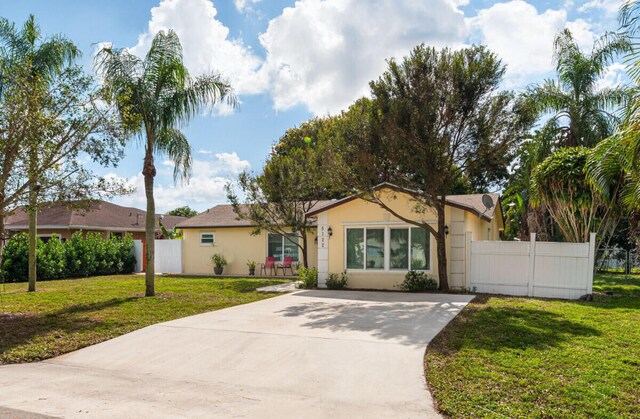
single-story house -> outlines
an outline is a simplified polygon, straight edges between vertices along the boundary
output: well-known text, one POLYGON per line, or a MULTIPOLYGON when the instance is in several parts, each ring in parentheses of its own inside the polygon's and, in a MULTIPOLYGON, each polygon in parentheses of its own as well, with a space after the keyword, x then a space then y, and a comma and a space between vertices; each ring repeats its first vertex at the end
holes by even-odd
MULTIPOLYGON (((224 270, 224 274, 237 275, 246 275, 248 271, 247 262, 254 261, 260 266, 268 256, 274 257, 276 261, 281 262, 287 256, 292 256, 294 263, 302 260, 298 247, 280 234, 269 233, 263 229, 258 235, 252 235, 256 227, 250 221, 238 218, 231 205, 218 205, 196 216, 181 222, 176 226, 183 231, 183 274, 210 274, 214 271, 211 259, 212 255, 219 253, 224 255, 228 263, 224 270)), ((317 266, 317 246, 315 242, 316 236, 314 232, 308 234, 307 240, 308 246, 308 266, 317 266)), ((335 201, 318 201, 314 208, 333 203, 335 201)))
MULTIPOLYGON (((37 218, 38 236, 46 240, 53 234, 64 240, 69 239, 75 232, 92 233, 99 233, 106 239, 112 234, 120 236, 130 234, 135 240, 145 240, 146 212, 136 208, 120 206, 109 202, 99 200, 80 206, 70 207, 62 203, 53 203, 43 206, 38 212, 37 218)), ((28 215, 24 208, 20 207, 6 219, 5 228, 10 234, 18 232, 28 232, 28 215)), ((156 238, 162 238, 162 232, 158 222, 161 221, 166 230, 172 230, 178 223, 187 219, 186 217, 162 215, 156 215, 156 238)))
MULTIPOLYGON (((315 220, 317 233, 308 237, 309 266, 319 268, 319 287, 323 285, 328 274, 347 271, 350 288, 377 289, 392 289, 402 281, 407 271, 411 269, 427 272, 437 280, 436 241, 423 229, 402 221, 378 205, 355 195, 340 200, 320 201, 307 215, 315 220)), ((184 231, 183 270, 184 274, 211 274, 213 269, 210 257, 215 253, 222 253, 229 262, 225 274, 246 274, 248 259, 262 263, 268 255, 280 260, 285 256, 292 256, 298 261, 298 249, 280 235, 263 231, 257 236, 250 235, 254 228, 248 220, 239 220, 230 205, 219 205, 177 225, 184 231)), ((471 232, 473 240, 499 240, 504 225, 499 196, 495 194, 469 194, 446 196, 445 221, 447 228, 447 250, 449 281, 452 288, 465 286, 465 232, 471 232), (493 205, 485 205, 489 199, 493 205)), ((402 217, 436 224, 435 210, 419 214, 412 211, 413 205, 410 191, 401 190, 393 185, 383 184, 376 191, 394 211, 402 217)))

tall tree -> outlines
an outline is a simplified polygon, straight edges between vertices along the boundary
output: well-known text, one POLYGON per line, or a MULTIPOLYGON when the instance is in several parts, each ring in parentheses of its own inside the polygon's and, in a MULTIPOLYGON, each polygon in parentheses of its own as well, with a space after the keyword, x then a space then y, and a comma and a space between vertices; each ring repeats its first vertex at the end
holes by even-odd
POLYGON ((174 209, 167 212, 166 215, 178 216, 187 217, 193 217, 199 214, 198 213, 198 212, 192 209, 188 206, 183 206, 174 209))
POLYGON ((349 166, 338 173, 345 176, 344 182, 363 193, 363 198, 376 203, 399 219, 423 228, 436 238, 439 282, 442 289, 448 289, 447 265, 445 239, 445 211, 446 195, 460 184, 461 179, 474 177, 485 182, 509 164, 514 146, 530 126, 531 119, 527 113, 520 112, 514 94, 498 90, 506 69, 498 58, 484 47, 476 46, 456 51, 446 49, 438 50, 420 45, 399 63, 390 59, 388 70, 377 80, 370 83, 372 100, 360 100, 348 111, 356 115, 350 127, 359 126, 363 129, 351 130, 350 148, 346 156, 349 166), (399 215, 372 186, 385 181, 411 191, 413 202, 413 212, 434 211, 437 215, 437 226, 399 215), (357 124, 358 120, 369 120, 366 124, 357 124))
POLYGON ((304 147, 292 147, 284 154, 272 154, 266 163, 262 175, 254 176, 244 171, 239 177, 238 185, 244 196, 243 206, 232 185, 227 185, 227 194, 237 216, 241 219, 250 220, 256 227, 252 234, 259 234, 262 230, 281 235, 293 245, 298 247, 302 256, 303 266, 308 267, 308 235, 315 230, 315 222, 305 216, 317 205, 319 200, 327 196, 328 190, 324 174, 325 170, 322 166, 322 154, 318 152, 314 146, 305 143, 304 147))
POLYGON ((107 192, 109 183, 102 180, 96 181, 92 173, 80 165, 77 159, 81 153, 104 164, 116 163, 120 156, 122 146, 108 108, 102 108, 94 101, 93 80, 70 63, 80 54, 74 44, 61 35, 44 38, 32 15, 19 30, 5 19, 0 20, 0 101, 2 108, 0 115, 0 146, 3 152, 0 180, 0 201, 1 225, 8 208, 23 200, 26 191, 29 217, 29 291, 35 291, 37 274, 36 257, 37 219, 38 204, 42 198, 85 199, 97 191, 107 192))
POLYGON ((178 37, 173 30, 157 32, 145 58, 141 59, 125 49, 116 49, 111 46, 104 47, 97 54, 95 60, 97 70, 103 78, 108 99, 116 104, 124 124, 130 133, 140 139, 144 145, 145 153, 142 173, 144 177, 145 193, 147 202, 146 237, 146 296, 155 296, 154 277, 154 231, 155 219, 154 180, 156 173, 154 154, 166 155, 175 163, 174 180, 187 180, 191 167, 191 148, 186 137, 179 129, 207 105, 213 105, 223 100, 235 107, 237 102, 231 86, 223 80, 220 74, 207 74, 192 78, 184 65, 182 47, 178 37))
POLYGON ((629 90, 623 87, 599 88, 599 84, 608 66, 619 54, 628 52, 631 48, 629 38, 623 34, 607 33, 594 42, 592 51, 588 53, 582 52, 570 31, 566 28, 556 36, 554 43, 554 59, 558 80, 546 80, 542 85, 535 85, 528 89, 525 95, 535 109, 541 114, 550 114, 559 129, 558 134, 559 144, 570 147, 579 146, 593 147, 598 142, 612 134, 618 121, 617 111, 624 106, 629 97, 629 90))

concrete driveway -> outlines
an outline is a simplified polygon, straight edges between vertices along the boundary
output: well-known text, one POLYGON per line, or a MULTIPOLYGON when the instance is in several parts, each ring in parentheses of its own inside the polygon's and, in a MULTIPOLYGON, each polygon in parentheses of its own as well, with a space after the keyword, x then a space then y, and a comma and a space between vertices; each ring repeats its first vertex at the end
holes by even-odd
POLYGON ((63 417, 107 417, 306 418, 375 417, 420 418, 437 416, 423 377, 423 355, 427 344, 473 297, 464 295, 416 294, 344 291, 301 291, 291 294, 151 326, 103 343, 40 363, 0 366, 0 412, 17 417, 40 417, 25 412, 63 417))

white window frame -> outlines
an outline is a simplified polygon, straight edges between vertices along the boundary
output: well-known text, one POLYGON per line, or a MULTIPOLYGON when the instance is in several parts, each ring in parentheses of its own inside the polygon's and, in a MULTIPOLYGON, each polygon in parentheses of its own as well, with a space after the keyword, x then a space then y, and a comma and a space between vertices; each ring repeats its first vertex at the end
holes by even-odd
MULTIPOLYGON (((409 228, 409 247, 411 242, 411 228, 420 228, 411 224, 392 222, 394 223, 377 224, 365 223, 345 223, 343 226, 343 269, 349 272, 386 273, 396 273, 409 272, 411 269, 390 268, 390 232, 392 228, 396 229, 409 228), (384 268, 366 268, 366 231, 368 228, 373 229, 384 229, 384 268), (354 268, 347 268, 347 229, 361 229, 365 230, 364 234, 365 248, 365 259, 364 268, 360 269, 354 268)), ((426 273, 433 273, 434 259, 433 261, 434 241, 433 234, 429 233, 429 270, 415 270, 426 273)))
POLYGON ((216 241, 216 237, 215 232, 201 232, 200 235, 200 246, 203 247, 212 247, 214 246, 216 241), (205 236, 206 235, 210 235, 212 238, 212 242, 210 243, 203 243, 203 236, 205 236))

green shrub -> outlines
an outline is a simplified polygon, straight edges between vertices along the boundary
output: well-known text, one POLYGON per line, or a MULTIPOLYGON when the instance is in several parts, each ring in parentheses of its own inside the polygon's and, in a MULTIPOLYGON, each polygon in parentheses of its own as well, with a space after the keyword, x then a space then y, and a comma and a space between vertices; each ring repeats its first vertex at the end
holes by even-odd
POLYGON ((45 244, 40 238, 37 244, 37 258, 36 262, 38 279, 45 280, 66 278, 68 273, 66 266, 66 253, 65 244, 54 234, 45 244))
POLYGON ((433 278, 429 277, 426 273, 412 270, 406 274, 403 282, 398 286, 402 291, 413 292, 433 291, 438 289, 437 282, 433 278))
POLYGON ((317 287, 318 279, 318 273, 316 268, 311 268, 299 267, 298 272, 298 280, 302 283, 298 284, 298 288, 311 289, 317 287))
MULTIPOLYGON (((133 239, 129 235, 122 238, 112 236, 108 239, 103 239, 99 233, 88 233, 85 239, 80 232, 76 232, 70 239, 64 242, 54 235, 45 243, 39 238, 37 244, 37 268, 38 280, 42 280, 128 273, 133 272, 136 261, 133 252, 133 239)), ((20 233, 13 236, 7 243, 4 250, 2 265, 3 275, 7 281, 26 281, 28 277, 28 236, 24 233, 20 233)))
POLYGON ((24 233, 19 233, 12 236, 7 242, 3 250, 2 270, 5 281, 12 282, 26 281, 28 278, 28 251, 29 247, 28 242, 28 235, 24 233))
POLYGON ((338 290, 343 289, 347 287, 348 280, 348 276, 346 271, 344 271, 340 274, 332 273, 328 275, 328 277, 326 281, 326 285, 328 289, 338 290))

